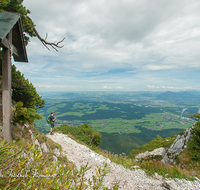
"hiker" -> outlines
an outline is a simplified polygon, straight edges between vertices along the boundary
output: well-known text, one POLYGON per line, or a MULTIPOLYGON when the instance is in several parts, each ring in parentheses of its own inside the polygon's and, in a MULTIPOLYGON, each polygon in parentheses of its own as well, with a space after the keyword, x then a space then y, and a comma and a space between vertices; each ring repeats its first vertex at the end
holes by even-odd
POLYGON ((54 112, 51 112, 50 121, 51 121, 51 125, 50 134, 53 135, 54 121, 55 123, 56 118, 54 118, 54 112))

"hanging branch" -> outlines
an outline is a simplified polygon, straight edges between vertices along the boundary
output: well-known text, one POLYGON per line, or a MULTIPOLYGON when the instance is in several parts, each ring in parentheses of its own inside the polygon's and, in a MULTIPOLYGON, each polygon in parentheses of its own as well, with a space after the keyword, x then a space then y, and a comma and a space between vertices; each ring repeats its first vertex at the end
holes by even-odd
MULTIPOLYGON (((37 37, 48 50, 50 51, 50 48, 47 46, 50 46, 57 51, 58 51, 57 48, 61 48, 65 46, 64 45, 60 46, 60 42, 61 43, 66 39, 64 38, 61 40, 57 42, 54 42, 54 43, 46 41, 48 36, 47 32, 46 35, 45 39, 41 37, 35 27, 34 25, 33 30, 34 32, 37 37)), ((26 14, 26 18, 27 18, 33 23, 32 19, 28 16, 26 14)))
POLYGON ((65 40, 65 38, 64 38, 61 40, 57 42, 51 43, 52 42, 48 42, 46 41, 48 34, 46 34, 46 38, 44 39, 40 36, 35 27, 33 29, 37 37, 49 51, 50 49, 48 46, 48 45, 55 49, 57 51, 59 51, 55 48, 60 48, 64 47, 64 45, 60 46, 59 44, 65 40))

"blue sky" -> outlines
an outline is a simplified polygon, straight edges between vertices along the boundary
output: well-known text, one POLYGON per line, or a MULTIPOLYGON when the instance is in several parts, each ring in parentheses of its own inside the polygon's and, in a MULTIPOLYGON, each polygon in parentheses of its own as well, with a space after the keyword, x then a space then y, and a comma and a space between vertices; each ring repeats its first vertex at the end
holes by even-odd
POLYGON ((45 38, 46 33, 48 33, 48 40, 52 42, 61 40, 64 36, 66 38, 63 43, 64 47, 57 52, 52 49, 48 51, 37 38, 32 38, 27 48, 29 60, 29 64, 21 63, 15 63, 17 67, 34 85, 38 91, 76 91, 89 90, 100 91, 104 90, 138 91, 147 91, 186 90, 191 89, 200 90, 199 80, 200 66, 200 0, 139 0, 103 0, 99 1, 93 0, 37 0, 31 1, 25 0, 24 4, 31 12, 30 16, 33 20, 40 35, 45 38))

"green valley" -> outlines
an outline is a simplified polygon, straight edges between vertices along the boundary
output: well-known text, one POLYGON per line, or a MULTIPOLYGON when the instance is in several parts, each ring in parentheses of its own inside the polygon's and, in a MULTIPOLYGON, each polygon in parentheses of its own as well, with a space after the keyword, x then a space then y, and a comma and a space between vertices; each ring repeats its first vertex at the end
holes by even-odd
POLYGON ((197 113, 199 110, 199 104, 187 99, 181 98, 175 101, 173 100, 166 100, 166 97, 162 99, 159 99, 162 94, 154 93, 148 94, 132 92, 123 93, 117 92, 108 93, 98 92, 78 92, 74 93, 60 93, 62 94, 56 93, 43 95, 46 102, 45 107, 38 110, 38 113, 44 115, 43 120, 36 121, 36 126, 38 130, 44 133, 49 133, 50 126, 46 122, 46 118, 50 113, 51 111, 55 111, 55 115, 57 119, 56 124, 58 126, 62 124, 66 124, 74 126, 83 125, 81 124, 88 123, 94 129, 100 131, 102 135, 102 142, 100 146, 103 149, 117 153, 121 153, 122 151, 128 154, 131 150, 137 148, 137 147, 154 139, 158 135, 165 138, 178 133, 195 123, 195 120, 190 118, 190 113, 197 113))

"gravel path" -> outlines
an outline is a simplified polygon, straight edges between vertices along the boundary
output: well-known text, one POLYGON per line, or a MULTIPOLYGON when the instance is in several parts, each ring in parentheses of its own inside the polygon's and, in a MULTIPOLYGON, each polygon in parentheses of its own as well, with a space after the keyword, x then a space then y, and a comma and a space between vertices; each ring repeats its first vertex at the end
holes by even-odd
POLYGON ((181 180, 177 179, 170 179, 163 181, 162 176, 157 176, 158 179, 153 178, 146 175, 144 171, 140 169, 133 170, 127 169, 120 165, 113 163, 109 159, 102 156, 91 150, 83 145, 79 144, 70 138, 63 134, 56 133, 53 135, 48 135, 46 136, 62 146, 62 151, 63 149, 62 155, 67 157, 69 161, 73 162, 79 170, 80 166, 85 166, 87 162, 88 162, 91 169, 86 172, 86 178, 88 179, 92 177, 96 173, 95 171, 96 165, 102 165, 103 162, 108 163, 110 167, 110 171, 104 179, 104 185, 110 189, 114 183, 119 183, 119 189, 128 190, 165 190, 169 189, 174 190, 200 190, 200 181, 198 180, 193 181, 189 181, 182 179, 181 180), (171 186, 168 189, 167 186, 171 186))

